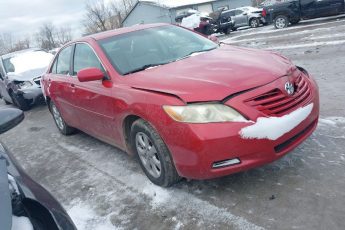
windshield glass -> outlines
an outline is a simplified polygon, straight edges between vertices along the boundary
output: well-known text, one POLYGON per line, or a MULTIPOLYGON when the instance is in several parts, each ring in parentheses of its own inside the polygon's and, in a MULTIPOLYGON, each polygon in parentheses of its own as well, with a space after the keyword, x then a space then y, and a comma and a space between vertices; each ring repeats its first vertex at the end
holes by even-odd
POLYGON ((195 53, 202 52, 214 49, 218 47, 215 43, 206 38, 188 30, 175 26, 163 26, 133 32, 116 36, 99 41, 102 48, 112 63, 119 73, 124 75, 151 67, 165 64, 185 58, 195 53))

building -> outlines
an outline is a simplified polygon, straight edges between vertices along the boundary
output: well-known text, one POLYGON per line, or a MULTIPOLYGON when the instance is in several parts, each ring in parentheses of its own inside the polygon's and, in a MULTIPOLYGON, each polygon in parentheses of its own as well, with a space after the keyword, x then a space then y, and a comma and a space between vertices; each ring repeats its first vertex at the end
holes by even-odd
POLYGON ((123 21, 123 26, 131 26, 136 24, 145 23, 175 23, 175 17, 191 9, 197 10, 201 12, 205 12, 208 13, 222 9, 229 9, 238 7, 251 5, 251 0, 138 0, 132 9, 123 21))

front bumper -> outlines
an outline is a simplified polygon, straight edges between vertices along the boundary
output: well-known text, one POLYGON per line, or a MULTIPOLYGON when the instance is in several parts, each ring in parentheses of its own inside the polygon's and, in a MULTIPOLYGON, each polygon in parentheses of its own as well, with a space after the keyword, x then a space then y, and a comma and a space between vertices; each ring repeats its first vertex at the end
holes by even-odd
MULTIPOLYGON (((180 176, 192 179, 207 179, 219 177, 254 168, 274 161, 280 158, 295 148, 311 135, 317 126, 319 114, 319 97, 316 83, 310 79, 312 95, 308 100, 307 104, 313 103, 313 109, 306 118, 290 131, 284 134, 275 140, 263 139, 246 139, 240 136, 241 130, 246 127, 252 125, 252 123, 242 123, 238 122, 228 123, 188 124, 180 123, 173 128, 179 132, 169 133, 170 137, 165 140, 172 154, 176 168, 180 176), (212 167, 215 162, 219 162, 230 159, 239 159, 241 163, 230 166, 219 168, 212 167)), ((251 114, 250 120, 256 121, 258 117, 264 116, 251 107, 244 105, 242 99, 249 95, 244 94, 231 99, 225 103, 235 108, 243 114, 251 114)), ((264 87, 254 90, 251 93, 258 95, 261 90, 274 87, 271 84, 279 84, 275 82, 264 87)), ((267 127, 267 129, 271 129, 275 127, 267 127)), ((282 78, 281 81, 286 81, 282 78)))
POLYGON ((34 104, 39 102, 44 101, 43 93, 41 88, 35 87, 31 87, 29 88, 23 89, 19 89, 18 92, 20 94, 24 97, 24 99, 31 101, 31 104, 34 104))

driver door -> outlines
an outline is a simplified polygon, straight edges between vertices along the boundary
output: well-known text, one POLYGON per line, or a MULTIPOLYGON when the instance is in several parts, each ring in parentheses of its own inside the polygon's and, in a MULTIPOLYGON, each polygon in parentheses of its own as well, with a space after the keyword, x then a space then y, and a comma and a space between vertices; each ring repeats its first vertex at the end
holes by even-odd
POLYGON ((248 16, 246 12, 242 10, 235 10, 235 16, 236 20, 235 18, 237 25, 237 27, 248 26, 248 16))
POLYGON ((102 80, 86 82, 81 82, 77 80, 77 73, 82 69, 94 67, 98 68, 106 74, 106 72, 100 60, 91 47, 85 43, 77 43, 75 47, 73 62, 73 78, 75 78, 75 91, 74 100, 76 115, 78 116, 80 129, 109 143, 113 143, 116 139, 115 135, 116 131, 115 116, 115 101, 112 96, 112 82, 107 80, 102 80))

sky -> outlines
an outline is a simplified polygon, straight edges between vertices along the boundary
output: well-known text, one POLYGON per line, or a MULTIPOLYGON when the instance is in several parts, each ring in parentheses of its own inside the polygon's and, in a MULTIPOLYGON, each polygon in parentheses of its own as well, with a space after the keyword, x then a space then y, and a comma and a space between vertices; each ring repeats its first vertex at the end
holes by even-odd
POLYGON ((81 35, 83 30, 82 23, 82 19, 85 12, 85 0, 0 0, 0 34, 5 33, 11 33, 14 38, 21 39, 27 36, 31 36, 38 31, 41 25, 46 22, 51 22, 56 26, 68 26, 72 28, 74 38, 81 35))

